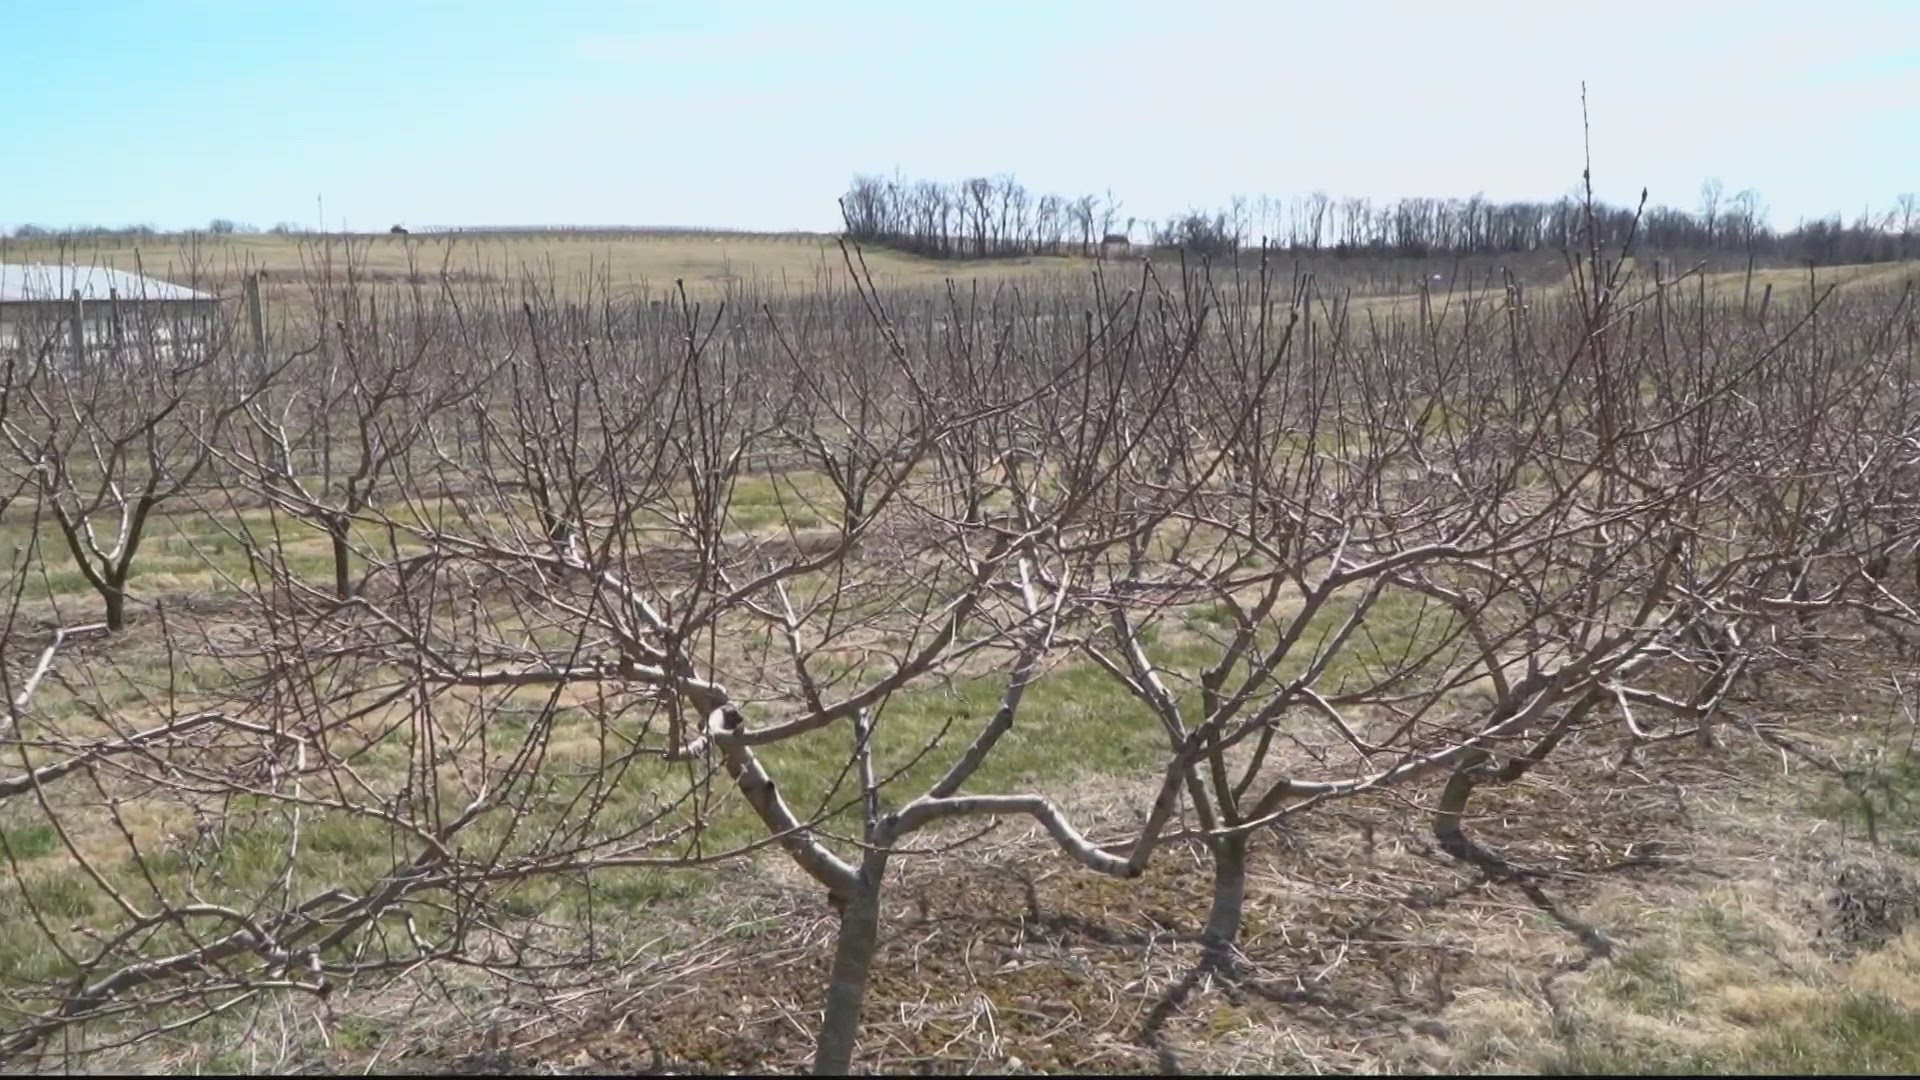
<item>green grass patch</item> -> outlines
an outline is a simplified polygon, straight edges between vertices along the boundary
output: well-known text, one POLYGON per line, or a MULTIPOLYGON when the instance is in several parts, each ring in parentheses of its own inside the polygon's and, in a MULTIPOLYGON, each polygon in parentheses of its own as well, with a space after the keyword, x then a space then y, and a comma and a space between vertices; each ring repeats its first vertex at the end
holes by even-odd
POLYGON ((1548 1075, 1710 1074, 1891 1075, 1920 1073, 1920 1014, 1878 995, 1850 993, 1814 1005, 1796 1018, 1769 1026, 1749 1039, 1723 1041, 1709 1051, 1611 1033, 1583 1030, 1567 1039, 1562 1053, 1541 1068, 1548 1075))
POLYGON ((1850 835, 1864 836, 1885 844, 1904 856, 1920 856, 1920 758, 1904 756, 1853 766, 1849 777, 1825 776, 1809 802, 1808 809, 1819 816, 1843 825, 1850 835))
POLYGON ((17 861, 26 862, 52 853, 61 847, 58 833, 50 823, 30 823, 12 828, 0 828, 0 849, 17 861))

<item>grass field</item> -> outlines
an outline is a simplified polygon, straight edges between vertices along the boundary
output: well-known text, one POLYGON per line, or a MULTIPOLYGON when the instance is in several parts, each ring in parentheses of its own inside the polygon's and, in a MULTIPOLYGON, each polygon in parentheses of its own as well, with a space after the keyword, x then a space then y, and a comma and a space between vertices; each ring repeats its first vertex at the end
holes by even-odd
MULTIPOLYGON (((417 276, 434 285, 445 271, 453 280, 511 282, 527 275, 577 293, 610 285, 616 296, 663 297, 681 280, 694 296, 707 298, 744 286, 760 291, 805 292, 847 281, 844 258, 834 238, 807 234, 786 237, 722 234, 450 234, 374 235, 330 240, 342 277, 348 262, 369 282, 396 282, 417 276)), ((0 262, 59 262, 107 266, 181 283, 200 282, 225 295, 234 294, 246 273, 265 271, 269 297, 293 301, 317 276, 318 241, 294 235, 252 234, 201 238, 198 242, 172 237, 137 243, 78 241, 66 248, 50 241, 0 240, 0 262)), ((878 249, 864 254, 878 283, 903 286, 937 284, 950 276, 996 281, 1082 270, 1088 260, 1067 257, 984 260, 959 266, 878 249)))
MULTIPOLYGON (((54 262, 111 267, 206 289, 236 299, 246 275, 262 270, 271 312, 306 311, 311 288, 325 276, 320 262, 332 258, 334 279, 344 280, 348 266, 366 284, 414 284, 424 287, 506 285, 535 280, 567 297, 604 296, 672 301, 678 281, 695 300, 713 300, 734 291, 790 296, 848 287, 851 281, 840 245, 832 236, 708 233, 474 233, 395 236, 380 234, 325 239, 271 234, 155 238, 139 242, 112 240, 0 240, 0 262, 54 262)), ((1493 261, 1339 259, 1283 255, 1274 267, 1282 276, 1302 270, 1315 274, 1332 295, 1350 291, 1360 312, 1413 313, 1421 303, 1414 290, 1424 281, 1440 298, 1453 289, 1498 289, 1493 261)), ((912 289, 946 283, 1043 285, 1059 279, 1084 280, 1097 261, 1075 256, 976 260, 954 263, 876 248, 858 253, 880 287, 912 289)), ((1715 295, 1728 297, 1807 288, 1809 276, 1805 269, 1763 265, 1750 274, 1721 264, 1696 276, 1715 295)), ((1818 284, 1895 285, 1916 273, 1909 263, 1821 267, 1811 277, 1818 284)), ((1556 255, 1498 262, 1525 267, 1519 277, 1543 296, 1566 284, 1565 265, 1556 255)), ((1138 257, 1104 263, 1104 270, 1121 289, 1136 284, 1141 267, 1138 257)), ((1684 261, 1666 259, 1662 269, 1669 279, 1691 267, 1684 261)), ((1643 258, 1635 271, 1650 281, 1653 269, 1643 258)))

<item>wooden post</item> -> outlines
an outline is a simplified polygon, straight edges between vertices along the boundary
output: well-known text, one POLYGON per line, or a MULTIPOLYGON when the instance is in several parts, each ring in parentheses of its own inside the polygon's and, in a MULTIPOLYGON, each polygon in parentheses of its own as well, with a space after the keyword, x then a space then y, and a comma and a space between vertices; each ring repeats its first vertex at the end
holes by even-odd
POLYGON ((117 288, 109 288, 110 341, 114 355, 117 359, 124 351, 124 336, 122 318, 117 288))
POLYGON ((266 356, 266 330, 263 299, 261 293, 259 272, 255 271, 246 278, 245 297, 248 309, 248 315, 257 349, 262 357, 266 356))
POLYGON ((76 287, 71 291, 72 315, 72 324, 71 331, 74 357, 76 364, 84 361, 86 353, 84 323, 84 310, 81 291, 76 287))

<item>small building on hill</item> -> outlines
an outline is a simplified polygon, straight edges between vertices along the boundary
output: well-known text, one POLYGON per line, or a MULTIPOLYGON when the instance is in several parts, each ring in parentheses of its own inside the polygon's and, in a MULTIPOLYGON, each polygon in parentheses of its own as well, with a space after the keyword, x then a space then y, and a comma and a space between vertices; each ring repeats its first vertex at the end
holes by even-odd
POLYGON ((1101 259, 1126 257, 1130 252, 1130 240, 1125 234, 1109 233, 1103 237, 1099 249, 1101 259))
POLYGON ((133 342, 168 344, 208 340, 218 319, 218 297, 173 283, 105 267, 26 263, 0 265, 0 348, 47 347, 81 355, 98 348, 118 347, 133 342))

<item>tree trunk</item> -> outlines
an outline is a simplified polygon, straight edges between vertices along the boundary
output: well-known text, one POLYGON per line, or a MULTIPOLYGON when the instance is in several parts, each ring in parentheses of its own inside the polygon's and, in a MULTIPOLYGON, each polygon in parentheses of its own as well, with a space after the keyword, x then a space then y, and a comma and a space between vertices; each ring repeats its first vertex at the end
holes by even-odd
POLYGON ((1456 766, 1442 792, 1433 820, 1433 833, 1442 850, 1456 859, 1479 868, 1491 877, 1503 878, 1513 873, 1515 868, 1504 859, 1475 842, 1465 829, 1466 808, 1475 789, 1489 775, 1483 770, 1486 756, 1483 752, 1469 756, 1456 766))
POLYGON ((124 628, 125 618, 125 601, 126 597, 124 586, 120 584, 109 584, 102 592, 105 608, 105 621, 109 632, 119 632, 124 628))
POLYGON ((332 550, 336 597, 342 600, 348 599, 351 594, 351 588, 347 524, 343 521, 329 522, 328 530, 332 550))
POLYGON ((1213 849, 1214 877, 1212 901, 1203 933, 1203 966, 1215 972, 1229 969, 1242 924, 1246 886, 1246 860, 1249 836, 1241 834, 1218 840, 1213 849))
POLYGON ((828 986, 823 1020, 819 1031, 812 1073, 819 1076, 849 1075, 878 938, 881 894, 887 859, 883 852, 869 852, 862 864, 859 887, 842 905, 834 960, 828 986))

